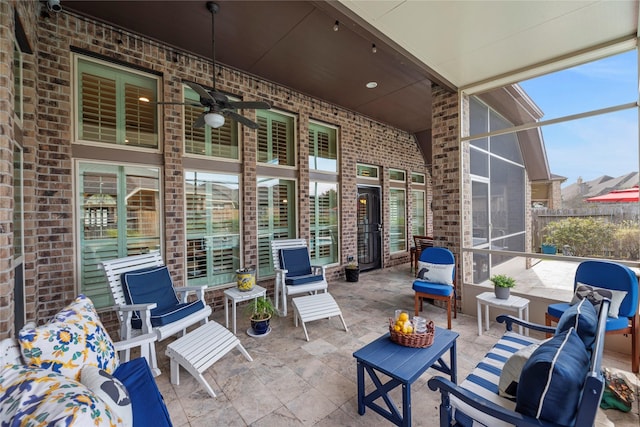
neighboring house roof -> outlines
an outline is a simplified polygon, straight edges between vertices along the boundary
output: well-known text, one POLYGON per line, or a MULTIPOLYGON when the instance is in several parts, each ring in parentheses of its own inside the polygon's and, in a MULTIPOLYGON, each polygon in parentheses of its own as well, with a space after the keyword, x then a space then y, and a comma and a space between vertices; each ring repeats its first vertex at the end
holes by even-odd
POLYGON ((578 182, 571 184, 562 189, 562 196, 564 200, 568 200, 576 198, 588 198, 602 195, 610 192, 613 190, 619 190, 629 188, 639 183, 639 172, 631 172, 615 178, 607 175, 604 175, 589 181, 581 181, 579 178, 578 182))

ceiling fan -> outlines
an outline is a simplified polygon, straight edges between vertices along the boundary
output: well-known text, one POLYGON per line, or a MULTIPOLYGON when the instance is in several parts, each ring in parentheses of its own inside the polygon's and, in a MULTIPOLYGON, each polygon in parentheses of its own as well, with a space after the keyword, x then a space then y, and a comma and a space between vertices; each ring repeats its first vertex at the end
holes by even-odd
POLYGON ((214 128, 218 128, 224 125, 225 117, 229 117, 246 126, 252 129, 256 129, 260 126, 255 122, 243 116, 236 112, 237 109, 270 109, 271 105, 267 102, 255 101, 234 101, 229 99, 227 95, 216 90, 215 34, 215 15, 219 9, 219 5, 214 2, 207 2, 206 6, 212 15, 212 51, 213 89, 209 91, 195 82, 183 82, 196 92, 200 96, 199 103, 190 102, 184 103, 162 102, 158 102, 158 104, 175 104, 197 106, 205 107, 205 111, 195 120, 192 126, 196 128, 202 127, 206 124, 214 128))

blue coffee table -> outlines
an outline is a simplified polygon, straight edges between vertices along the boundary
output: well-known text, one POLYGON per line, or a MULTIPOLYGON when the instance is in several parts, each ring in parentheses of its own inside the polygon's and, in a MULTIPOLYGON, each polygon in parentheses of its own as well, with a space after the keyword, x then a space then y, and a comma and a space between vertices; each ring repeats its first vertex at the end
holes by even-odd
POLYGON ((459 334, 453 331, 436 327, 433 345, 426 348, 413 348, 402 346, 391 341, 389 332, 352 354, 357 360, 358 404, 358 414, 363 415, 367 406, 396 425, 401 426, 411 426, 411 384, 421 376, 428 368, 432 368, 450 376, 452 382, 457 383, 456 342, 459 334), (402 392, 403 406, 401 415, 388 393, 398 386, 402 386, 402 392), (365 395, 364 373, 366 370, 376 389, 365 395), (383 384, 379 378, 377 372, 382 373, 392 378, 383 384), (450 366, 443 361, 442 357, 448 349, 450 353, 450 366), (381 397, 388 408, 384 408, 374 401, 381 397))

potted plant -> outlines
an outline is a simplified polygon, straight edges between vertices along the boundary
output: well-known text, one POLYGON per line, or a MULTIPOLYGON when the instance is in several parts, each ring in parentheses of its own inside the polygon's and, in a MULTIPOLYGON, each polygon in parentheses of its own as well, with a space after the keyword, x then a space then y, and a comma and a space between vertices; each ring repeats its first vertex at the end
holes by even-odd
POLYGON ((544 254, 556 254, 557 252, 557 246, 549 239, 547 239, 542 243, 541 248, 541 252, 544 254))
POLYGON ((248 305, 247 310, 250 315, 251 327, 255 335, 265 335, 269 330, 271 317, 276 313, 276 311, 270 299, 262 296, 255 299, 254 303, 248 305))
POLYGON ((493 275, 489 280, 494 284, 494 290, 495 294, 498 299, 508 299, 510 295, 510 289, 516 285, 515 279, 509 276, 505 275, 493 275))
POLYGON ((353 256, 349 256, 348 259, 348 263, 346 267, 345 268, 345 277, 347 281, 348 282, 358 282, 359 278, 359 268, 358 264, 354 260, 353 256))

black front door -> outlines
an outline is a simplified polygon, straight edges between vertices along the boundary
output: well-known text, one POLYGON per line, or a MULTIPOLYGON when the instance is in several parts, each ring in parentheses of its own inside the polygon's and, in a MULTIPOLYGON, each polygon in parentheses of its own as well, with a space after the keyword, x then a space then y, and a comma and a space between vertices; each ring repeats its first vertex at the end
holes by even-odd
POLYGON ((358 186, 357 212, 358 240, 358 262, 361 271, 375 269, 381 267, 381 235, 382 230, 380 202, 380 189, 376 187, 364 187, 358 186))

